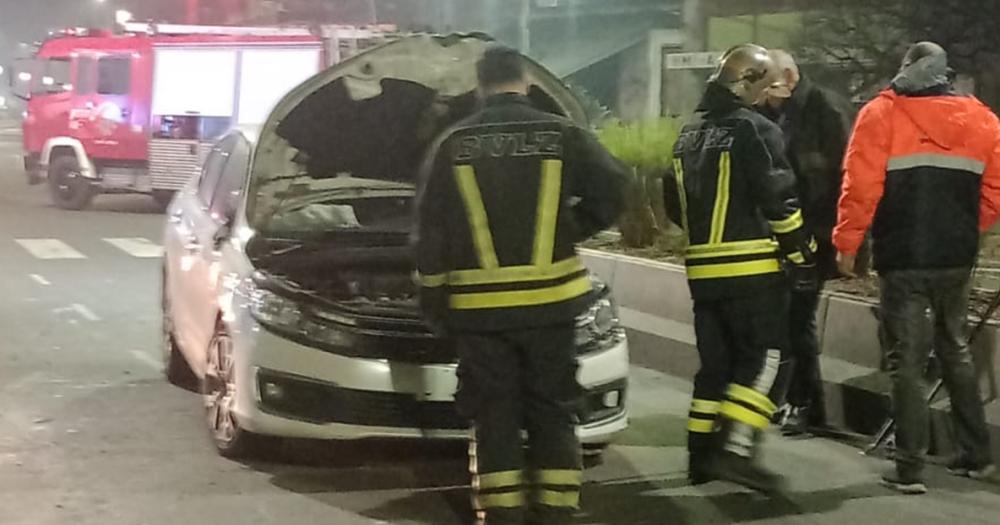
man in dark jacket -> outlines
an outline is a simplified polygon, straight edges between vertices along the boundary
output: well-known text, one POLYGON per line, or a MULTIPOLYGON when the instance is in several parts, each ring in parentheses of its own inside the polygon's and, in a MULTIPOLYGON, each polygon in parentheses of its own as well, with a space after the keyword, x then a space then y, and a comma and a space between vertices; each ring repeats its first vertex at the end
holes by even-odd
POLYGON ((827 426, 823 386, 820 368, 816 318, 823 281, 838 276, 835 258, 836 252, 831 242, 842 177, 841 165, 855 112, 848 100, 814 84, 802 76, 792 56, 783 50, 771 50, 770 54, 780 73, 780 80, 768 88, 768 99, 760 110, 781 126, 788 159, 796 178, 796 185, 806 226, 818 243, 817 260, 818 277, 817 286, 795 289, 791 293, 789 354, 791 370, 785 377, 787 381, 787 403, 782 430, 787 435, 804 434, 808 428, 819 429, 827 426))
POLYGON ((990 228, 1000 216, 1000 122, 990 109, 974 98, 955 95, 949 85, 947 55, 939 45, 924 41, 911 47, 892 85, 864 107, 858 118, 845 156, 843 189, 833 241, 838 251, 838 264, 845 275, 853 272, 855 256, 869 226, 872 232, 875 269, 879 272, 882 316, 888 364, 893 383, 893 409, 896 422, 896 470, 883 476, 883 484, 905 493, 925 493, 922 471, 929 442, 929 426, 924 373, 932 345, 939 359, 955 425, 958 455, 948 469, 955 474, 976 478, 988 477, 994 470, 990 441, 971 356, 964 339, 971 270, 976 260, 980 233, 990 228))
POLYGON ((781 360, 787 346, 788 282, 781 263, 787 259, 798 282, 814 282, 814 243, 805 228, 795 191, 795 178, 785 158, 781 130, 752 107, 776 79, 776 69, 765 48, 749 44, 730 49, 711 78, 695 118, 684 126, 674 147, 672 174, 665 179, 665 201, 672 219, 685 230, 688 241, 685 258, 689 286, 694 302, 695 329, 701 366, 695 378, 694 392, 688 424, 689 478, 695 485, 720 477, 767 493, 780 489, 781 478, 757 464, 757 446, 775 410, 773 395, 781 360))
POLYGON ((578 504, 582 475, 574 408, 580 392, 574 342, 574 320, 593 301, 591 280, 575 251, 575 244, 612 225, 622 210, 626 170, 587 131, 563 118, 531 107, 522 56, 515 50, 499 47, 488 50, 477 67, 485 108, 448 131, 430 154, 419 192, 416 255, 423 313, 437 332, 447 332, 458 345, 460 386, 456 398, 461 412, 475 420, 474 439, 470 447, 476 508, 480 522, 488 525, 511 524, 559 525, 569 523, 578 504), (527 431, 527 448, 522 441, 522 431, 527 431))

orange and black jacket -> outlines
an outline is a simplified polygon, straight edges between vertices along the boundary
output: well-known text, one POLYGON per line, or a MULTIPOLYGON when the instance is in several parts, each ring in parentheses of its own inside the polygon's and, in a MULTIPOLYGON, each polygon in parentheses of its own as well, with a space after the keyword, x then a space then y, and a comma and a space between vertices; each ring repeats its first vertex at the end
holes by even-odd
POLYGON ((593 135, 564 118, 535 109, 525 97, 505 93, 487 99, 485 109, 446 132, 430 154, 418 193, 416 241, 417 278, 421 287, 421 309, 433 328, 478 332, 518 329, 571 322, 593 301, 591 278, 575 251, 575 244, 612 225, 622 211, 626 169, 597 142, 593 135))
POLYGON ((955 95, 943 90, 904 97, 890 89, 883 92, 863 108, 855 125, 844 161, 844 179, 833 241, 840 253, 855 254, 871 226, 875 269, 881 271, 971 267, 976 259, 980 231, 986 231, 1000 216, 1000 125, 996 116, 976 98, 955 95))
POLYGON ((688 240, 685 258, 690 289, 694 300, 709 300, 753 294, 761 288, 788 284, 783 273, 783 262, 803 266, 814 265, 815 242, 805 229, 795 190, 795 177, 785 157, 781 130, 773 122, 744 104, 729 91, 715 84, 709 84, 694 120, 683 128, 673 151, 673 166, 664 182, 666 207, 673 221, 685 229, 688 240))

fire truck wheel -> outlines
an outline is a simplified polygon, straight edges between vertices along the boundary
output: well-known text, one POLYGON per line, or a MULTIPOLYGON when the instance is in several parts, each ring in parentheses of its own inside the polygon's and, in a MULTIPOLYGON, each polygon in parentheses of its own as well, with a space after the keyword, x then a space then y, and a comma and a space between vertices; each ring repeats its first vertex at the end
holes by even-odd
POLYGON ((80 210, 86 208, 92 200, 96 192, 92 182, 82 176, 80 167, 76 159, 71 156, 60 156, 51 163, 48 176, 49 184, 53 201, 59 208, 71 210, 80 210))
POLYGON ((157 205, 163 210, 166 210, 173 198, 176 192, 172 190, 155 190, 152 192, 152 196, 157 205))

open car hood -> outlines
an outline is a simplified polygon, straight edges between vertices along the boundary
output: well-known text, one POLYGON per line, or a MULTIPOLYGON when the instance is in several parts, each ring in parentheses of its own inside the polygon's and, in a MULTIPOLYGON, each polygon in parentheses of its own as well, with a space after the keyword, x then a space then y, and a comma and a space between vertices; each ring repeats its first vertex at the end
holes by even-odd
MULTIPOLYGON (((266 234, 270 219, 288 204, 305 199, 329 186, 325 179, 339 178, 338 186, 357 179, 359 185, 370 185, 372 180, 409 184, 415 183, 424 156, 432 141, 449 126, 478 109, 476 63, 493 40, 486 35, 477 34, 441 36, 423 35, 405 37, 356 55, 314 76, 285 96, 275 107, 259 133, 249 185, 247 216, 252 228, 266 234)), ((582 124, 586 119, 578 101, 556 76, 537 63, 525 57, 527 72, 533 86, 531 96, 539 108, 566 116, 582 124)))

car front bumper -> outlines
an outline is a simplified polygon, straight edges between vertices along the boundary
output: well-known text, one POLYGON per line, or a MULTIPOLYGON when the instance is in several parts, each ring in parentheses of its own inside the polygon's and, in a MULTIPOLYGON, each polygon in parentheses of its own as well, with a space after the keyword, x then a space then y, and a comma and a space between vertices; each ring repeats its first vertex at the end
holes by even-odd
MULTIPOLYGON (((320 439, 407 438, 454 439, 467 438, 469 423, 456 414, 454 400, 457 382, 455 364, 419 364, 342 356, 297 343, 256 326, 237 337, 238 392, 236 415, 241 425, 251 432, 288 437, 320 439)), ((623 336, 608 348, 580 356, 578 378, 585 391, 578 433, 583 443, 604 444, 627 427, 626 393, 629 364, 627 340, 623 336)))

